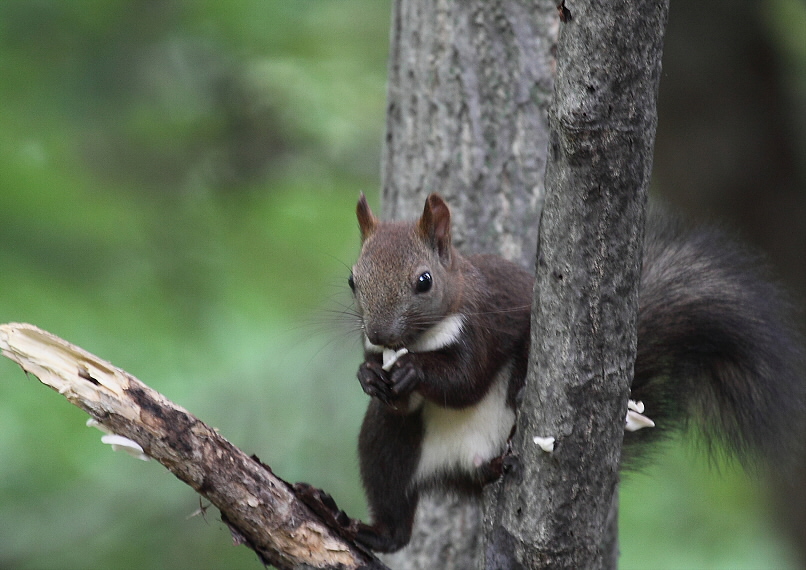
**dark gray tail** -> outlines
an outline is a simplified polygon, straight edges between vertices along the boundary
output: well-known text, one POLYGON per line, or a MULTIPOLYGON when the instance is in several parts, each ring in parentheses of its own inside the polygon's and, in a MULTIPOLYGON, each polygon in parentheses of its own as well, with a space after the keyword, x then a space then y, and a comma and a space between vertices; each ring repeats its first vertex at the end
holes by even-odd
POLYGON ((638 317, 638 350, 631 398, 645 403, 645 415, 654 420, 657 427, 625 434, 626 458, 636 457, 635 442, 662 437, 668 429, 696 424, 710 450, 723 447, 735 454, 747 466, 759 458, 778 463, 787 459, 801 445, 806 383, 803 343, 794 326, 796 313, 777 287, 767 277, 762 263, 713 229, 690 229, 658 212, 651 212, 648 220, 638 317))

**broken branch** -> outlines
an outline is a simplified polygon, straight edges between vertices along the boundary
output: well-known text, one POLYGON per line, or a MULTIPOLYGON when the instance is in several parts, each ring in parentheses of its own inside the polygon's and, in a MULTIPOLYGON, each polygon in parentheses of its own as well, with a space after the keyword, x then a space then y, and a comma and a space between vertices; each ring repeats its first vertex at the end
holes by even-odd
POLYGON ((145 454, 159 462, 217 507, 236 540, 251 547, 264 563, 283 569, 299 568, 386 569, 371 553, 341 536, 297 498, 291 485, 274 475, 269 467, 238 449, 214 430, 125 371, 58 337, 29 324, 11 323, 0 325, 0 351, 46 385, 51 387, 87 413, 107 431, 132 440, 142 448, 145 454))

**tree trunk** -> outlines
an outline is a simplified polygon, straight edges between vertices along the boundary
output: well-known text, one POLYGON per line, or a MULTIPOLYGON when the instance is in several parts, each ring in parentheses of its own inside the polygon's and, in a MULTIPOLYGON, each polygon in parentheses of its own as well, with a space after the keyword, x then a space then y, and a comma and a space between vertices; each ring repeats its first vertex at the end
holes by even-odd
POLYGON ((537 221, 542 199, 548 137, 547 112, 553 86, 553 52, 558 20, 554 0, 510 0, 492 3, 488 0, 396 0, 394 5, 389 72, 386 141, 383 157, 383 185, 384 213, 387 218, 412 218, 419 214, 426 195, 438 190, 450 203, 454 220, 453 241, 462 251, 477 253, 496 253, 533 268, 537 234, 537 221))
MULTIPOLYGON (((546 545, 572 531, 580 557, 561 561, 586 560, 596 565, 615 564, 615 497, 621 436, 635 345, 634 328, 645 193, 650 171, 660 53, 667 6, 648 5, 617 16, 606 6, 590 7, 574 4, 563 52, 564 67, 554 122, 557 132, 552 144, 557 192, 543 237, 539 290, 565 279, 557 295, 545 294, 533 327, 541 365, 541 384, 532 380, 519 433, 537 434, 525 425, 543 425, 541 433, 558 435, 556 458, 573 457, 573 461, 552 465, 520 436, 523 484, 510 477, 495 492, 499 504, 489 510, 491 540, 487 549, 489 567, 513 567, 558 561, 546 545), (556 511, 557 497, 593 505, 578 516, 556 511), (535 399, 542 397, 559 416, 541 415, 535 399), (571 347, 582 357, 583 374, 572 370, 571 347), (564 373, 586 390, 560 387, 564 373), (531 515, 524 518, 515 503, 527 499, 531 515), (592 434, 606 434, 587 451, 580 442, 593 440, 592 434), (585 477, 584 493, 570 490, 579 476, 585 477), (541 486, 531 483, 537 475, 547 478, 541 486), (611 537, 606 553, 601 549, 605 535, 611 537), (579 162, 595 163, 590 171, 579 167, 579 162), (602 262, 622 258, 625 265, 602 262), (573 346, 583 334, 584 346, 573 346)), ((538 211, 542 204, 542 179, 547 140, 546 113, 554 68, 553 54, 559 15, 555 2, 421 1, 397 0, 394 10, 390 62, 386 145, 383 164, 384 215, 389 218, 414 218, 428 192, 440 191, 452 205, 456 246, 465 251, 497 253, 531 267, 535 256, 538 211)), ((479 505, 432 497, 421 504, 411 545, 386 561, 394 568, 474 568, 483 563, 479 505)))
MULTIPOLYGON (((553 87, 553 55, 558 21, 555 0, 510 0, 492 3, 488 0, 396 0, 394 4, 389 72, 386 142, 383 157, 383 208, 386 219, 417 217, 427 194, 438 190, 451 204, 454 244, 463 251, 497 253, 531 268, 534 264, 548 140, 547 111, 553 87)), ((409 568, 471 569, 481 561, 481 504, 442 497, 422 498, 412 540, 406 549, 385 559, 391 567, 402 570, 409 568)))
POLYGON ((579 0, 562 6, 564 23, 560 33, 555 94, 550 114, 550 153, 546 176, 546 200, 541 219, 532 325, 531 364, 518 419, 518 432, 514 446, 521 467, 498 484, 487 549, 487 568, 616 568, 617 553, 617 484, 627 402, 635 358, 637 313, 646 197, 651 171, 663 35, 668 12, 667 2, 654 0, 632 3, 627 11, 619 2, 579 0), (533 442, 535 436, 556 438, 554 452, 547 453, 533 442))

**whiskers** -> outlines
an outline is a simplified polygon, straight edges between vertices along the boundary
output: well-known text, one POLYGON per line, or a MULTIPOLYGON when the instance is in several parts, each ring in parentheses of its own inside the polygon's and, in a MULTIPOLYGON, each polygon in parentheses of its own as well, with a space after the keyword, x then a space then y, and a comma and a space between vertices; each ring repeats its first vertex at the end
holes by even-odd
POLYGON ((497 310, 487 311, 483 311, 465 312, 464 314, 471 316, 483 316, 490 315, 507 314, 518 313, 526 311, 527 312, 531 311, 531 304, 523 305, 502 308, 497 310))
MULTIPOLYGON (((473 327, 497 335, 511 335, 519 333, 513 327, 513 320, 509 318, 497 318, 495 317, 522 314, 527 323, 530 318, 531 305, 519 305, 487 311, 472 311, 462 310, 457 313, 463 317, 462 328, 473 327)), ((428 315, 406 314, 406 328, 410 330, 415 338, 406 340, 410 342, 417 339, 421 334, 442 324, 449 315, 428 315)))
POLYGON ((311 355, 312 358, 320 355, 323 351, 350 357, 360 354, 362 345, 363 332, 362 319, 356 310, 350 292, 338 291, 328 297, 324 303, 310 314, 297 328, 297 335, 300 341, 306 341, 315 336, 321 343, 321 347, 311 355))

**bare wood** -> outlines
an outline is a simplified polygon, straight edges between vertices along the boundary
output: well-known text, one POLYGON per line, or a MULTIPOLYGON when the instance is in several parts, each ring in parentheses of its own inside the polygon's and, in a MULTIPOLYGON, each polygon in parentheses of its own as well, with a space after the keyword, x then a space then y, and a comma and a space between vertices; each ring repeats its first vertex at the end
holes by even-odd
POLYGON ((251 547, 264 562, 282 569, 301 568, 349 569, 353 568, 380 569, 387 568, 368 552, 342 538, 298 499, 290 485, 273 474, 269 467, 238 449, 214 430, 125 371, 58 337, 29 324, 12 323, 0 325, 0 351, 6 356, 90 415, 109 431, 133 440, 142 447, 146 455, 158 461, 218 508, 237 541, 251 547))

